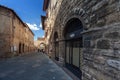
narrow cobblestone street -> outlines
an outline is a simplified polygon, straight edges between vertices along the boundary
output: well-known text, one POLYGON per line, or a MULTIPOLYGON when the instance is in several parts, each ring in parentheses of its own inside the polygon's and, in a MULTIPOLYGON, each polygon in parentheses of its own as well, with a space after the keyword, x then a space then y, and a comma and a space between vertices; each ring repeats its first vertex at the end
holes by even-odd
POLYGON ((13 58, 0 61, 0 80, 72 80, 65 72, 52 61, 44 54, 40 53, 33 53, 35 54, 30 54, 18 57, 13 58))

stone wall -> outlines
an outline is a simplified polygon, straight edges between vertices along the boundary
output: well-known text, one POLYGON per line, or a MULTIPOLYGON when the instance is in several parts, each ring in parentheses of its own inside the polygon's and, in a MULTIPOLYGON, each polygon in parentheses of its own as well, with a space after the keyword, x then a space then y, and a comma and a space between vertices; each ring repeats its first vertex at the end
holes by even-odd
POLYGON ((13 37, 13 42, 12 46, 17 48, 16 49, 14 52, 17 54, 18 54, 20 50, 19 49, 20 46, 19 46, 21 43, 22 47, 21 46, 22 49, 20 54, 25 54, 29 52, 33 52, 34 50, 34 35, 30 29, 29 28, 27 24, 20 21, 18 17, 15 16, 17 15, 14 15, 13 20, 13 34, 14 32, 13 37))
MULTIPOLYGON (((56 32, 59 34, 59 40, 64 40, 64 33, 65 26, 68 21, 73 18, 77 18, 80 19, 83 24, 84 30, 83 34, 82 32, 83 38, 83 49, 82 54, 83 58, 81 62, 82 62, 82 68, 81 68, 83 76, 82 74, 82 76, 83 80, 119 80, 120 78, 120 36, 120 0, 69 0, 63 0, 60 8, 56 18, 53 30, 53 33, 56 32)), ((63 60, 64 58, 65 53, 64 46, 64 41, 62 42, 63 43, 59 42, 59 52, 62 56, 63 60)))
POLYGON ((119 50, 120 44, 119 46, 120 32, 119 34, 120 30, 120 23, 115 23, 113 24, 112 24, 104 26, 104 28, 97 29, 90 32, 88 32, 84 33, 84 41, 83 58, 83 69, 82 67, 83 73, 83 78, 84 76, 83 80, 90 80, 88 79, 92 80, 96 79, 97 80, 119 80, 120 72, 120 59, 119 55, 120 56, 119 50))
POLYGON ((4 8, 0 7, 0 55, 1 57, 5 57, 5 55, 10 53, 10 47, 12 39, 10 38, 12 38, 11 33, 12 35, 11 31, 12 23, 12 19, 11 12, 8 10, 4 10, 4 8), (4 53, 5 53, 5 54, 4 55, 4 53))
POLYGON ((11 57, 15 55, 19 55, 20 42, 22 44, 22 48, 21 46, 22 50, 21 52, 22 54, 24 53, 34 51, 34 35, 27 25, 21 21, 21 20, 13 10, 3 6, 0 6, 0 21, 1 19, 0 24, 0 58, 3 57, 11 57))

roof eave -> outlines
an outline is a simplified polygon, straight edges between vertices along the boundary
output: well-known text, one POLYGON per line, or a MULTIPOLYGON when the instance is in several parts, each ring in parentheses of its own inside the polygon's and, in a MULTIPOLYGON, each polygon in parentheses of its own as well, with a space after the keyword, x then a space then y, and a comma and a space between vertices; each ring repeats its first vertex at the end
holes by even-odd
POLYGON ((41 16, 42 27, 43 31, 45 29, 45 25, 44 25, 46 17, 47 16, 41 16))
POLYGON ((43 11, 47 11, 45 10, 47 9, 49 4, 49 0, 44 0, 43 9, 43 11))

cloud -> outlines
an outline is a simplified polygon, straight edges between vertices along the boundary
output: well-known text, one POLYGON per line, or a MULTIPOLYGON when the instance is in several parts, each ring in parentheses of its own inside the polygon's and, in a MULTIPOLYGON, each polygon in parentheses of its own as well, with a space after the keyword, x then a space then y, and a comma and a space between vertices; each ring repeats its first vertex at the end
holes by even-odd
POLYGON ((31 30, 40 30, 40 28, 38 28, 36 24, 26 23, 29 27, 31 30))
POLYGON ((39 27, 42 28, 42 24, 41 22, 39 27))
POLYGON ((46 37, 44 36, 43 34, 42 38, 46 37))

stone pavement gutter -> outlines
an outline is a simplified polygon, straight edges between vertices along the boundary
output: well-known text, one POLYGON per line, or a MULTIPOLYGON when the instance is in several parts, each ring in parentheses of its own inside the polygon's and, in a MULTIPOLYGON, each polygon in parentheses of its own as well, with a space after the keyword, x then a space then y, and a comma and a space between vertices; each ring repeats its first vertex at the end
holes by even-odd
POLYGON ((53 59, 50 59, 54 62, 66 72, 73 80, 81 80, 76 76, 69 70, 59 61, 57 61, 53 59))

